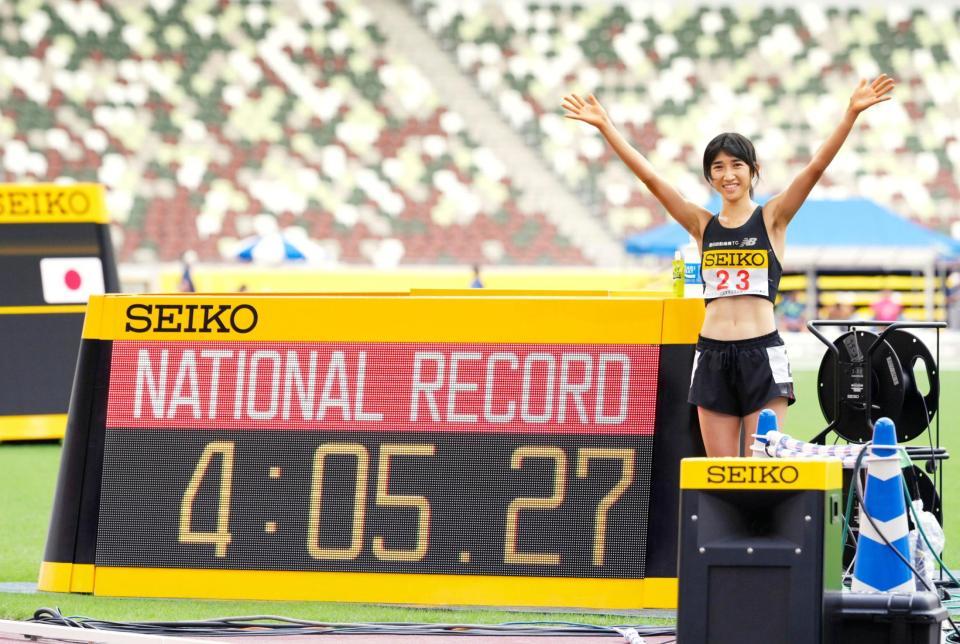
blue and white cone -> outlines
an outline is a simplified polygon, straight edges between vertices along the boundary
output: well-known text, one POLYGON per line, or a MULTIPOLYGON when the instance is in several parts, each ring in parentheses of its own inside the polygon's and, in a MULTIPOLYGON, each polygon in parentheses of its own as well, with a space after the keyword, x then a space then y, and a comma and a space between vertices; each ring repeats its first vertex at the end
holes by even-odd
POLYGON ((767 443, 767 434, 771 431, 778 431, 778 420, 775 412, 770 409, 764 409, 760 412, 756 432, 754 435, 754 441, 751 447, 751 452, 754 457, 761 458, 768 458, 769 456, 766 451, 767 443))
POLYGON ((880 418, 875 425, 871 453, 866 459, 867 480, 861 514, 855 564, 851 589, 856 592, 913 592, 915 588, 912 570, 884 542, 884 538, 901 553, 906 561, 913 561, 909 549, 908 526, 903 490, 901 462, 896 447, 895 426, 889 418, 880 418), (873 525, 864 513, 872 517, 877 529, 873 525))

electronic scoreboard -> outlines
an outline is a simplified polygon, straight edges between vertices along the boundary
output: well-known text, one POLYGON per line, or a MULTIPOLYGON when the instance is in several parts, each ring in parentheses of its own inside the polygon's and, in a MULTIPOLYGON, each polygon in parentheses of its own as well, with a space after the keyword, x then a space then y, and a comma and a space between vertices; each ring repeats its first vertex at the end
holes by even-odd
POLYGON ((102 186, 91 184, 0 184, 0 292, 0 348, 5 366, 0 372, 0 441, 63 438, 69 399, 87 299, 90 295, 119 290, 119 286, 102 186))
POLYGON ((676 507, 679 457, 697 453, 698 434, 685 394, 703 302, 614 296, 105 296, 90 300, 54 512, 39 587, 46 590, 122 595, 627 608, 676 606, 676 507))

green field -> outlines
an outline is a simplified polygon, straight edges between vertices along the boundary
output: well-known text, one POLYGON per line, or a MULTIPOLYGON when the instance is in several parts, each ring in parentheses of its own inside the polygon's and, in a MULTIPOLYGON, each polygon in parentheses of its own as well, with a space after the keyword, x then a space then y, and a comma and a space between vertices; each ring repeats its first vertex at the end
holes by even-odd
MULTIPOLYGON (((86 615, 104 619, 130 621, 204 619, 233 615, 278 615, 325 622, 430 622, 493 623, 524 620, 560 620, 610 625, 627 622, 664 623, 653 618, 592 613, 523 613, 486 610, 431 610, 405 607, 297 602, 253 602, 178 600, 147 600, 108 598, 65 594, 0 592, 0 619, 26 619, 39 607, 59 607, 65 615, 86 615)), ((0 582, 35 582, 43 552, 60 455, 60 446, 55 444, 2 444, 0 451, 0 582)), ((786 432, 800 438, 810 438, 825 425, 815 395, 815 373, 797 373, 798 403, 790 408, 786 432)), ((960 400, 947 393, 960 391, 960 372, 945 372, 941 380, 942 444, 955 454, 960 454, 960 440, 948 430, 960 417, 960 400)), ((952 474, 953 462, 948 460, 944 480, 944 512, 947 536, 946 562, 952 566, 960 551, 953 540, 960 532, 950 519, 960 506, 957 495, 960 485, 952 474)))

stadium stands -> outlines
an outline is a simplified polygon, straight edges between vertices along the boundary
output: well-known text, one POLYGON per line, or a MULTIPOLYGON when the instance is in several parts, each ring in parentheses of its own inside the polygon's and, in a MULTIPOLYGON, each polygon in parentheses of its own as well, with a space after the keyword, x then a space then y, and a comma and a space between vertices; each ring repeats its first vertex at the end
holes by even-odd
POLYGON ((445 109, 432 82, 393 51, 362 2, 225 3, 212 0, 129 3, 57 0, 35 7, 33 2, 0 4, 0 71, 0 131, 6 139, 0 181, 76 179, 102 182, 107 186, 121 261, 172 261, 191 248, 202 261, 230 259, 239 239, 254 233, 265 212, 281 227, 301 227, 339 261, 389 266, 397 263, 584 264, 580 250, 537 212, 524 211, 500 160, 465 134, 461 117, 445 109))
MULTIPOLYGON (((398 263, 585 264, 584 241, 561 233, 546 216, 523 205, 522 192, 484 141, 468 137, 462 118, 443 104, 443 79, 429 78, 395 51, 364 0, 279 2, 51 0, 45 3, 0 3, 0 135, 6 141, 0 162, 0 181, 75 179, 106 183, 122 261, 173 261, 192 248, 202 261, 228 259, 265 212, 281 227, 300 227, 340 262, 389 266, 398 263)), ((565 91, 596 92, 632 141, 691 199, 705 202, 710 191, 700 175, 702 146, 719 131, 740 130, 755 140, 764 167, 760 192, 780 190, 835 124, 857 78, 887 71, 898 79, 897 99, 864 118, 816 191, 823 198, 866 196, 942 231, 960 220, 960 81, 954 71, 960 59, 956 6, 778 4, 771 6, 580 3, 547 4, 405 0, 408 6, 505 118, 617 238, 663 221, 665 212, 614 157, 593 129, 563 119, 558 101, 565 91)))
POLYGON ((863 119, 818 189, 822 197, 868 196, 910 217, 944 230, 960 218, 956 165, 960 160, 959 83, 954 72, 960 60, 957 8, 932 5, 924 8, 893 4, 828 7, 819 3, 720 6, 658 3, 449 3, 432 0, 410 0, 410 6, 509 120, 617 233, 631 232, 662 220, 662 210, 620 165, 591 128, 561 121, 559 98, 569 91, 598 94, 615 120, 662 173, 674 181, 689 198, 705 202, 708 188, 700 178, 700 156, 707 141, 721 131, 736 130, 754 139, 764 167, 760 190, 781 190, 838 121, 856 80, 886 71, 898 79, 897 99, 863 119))

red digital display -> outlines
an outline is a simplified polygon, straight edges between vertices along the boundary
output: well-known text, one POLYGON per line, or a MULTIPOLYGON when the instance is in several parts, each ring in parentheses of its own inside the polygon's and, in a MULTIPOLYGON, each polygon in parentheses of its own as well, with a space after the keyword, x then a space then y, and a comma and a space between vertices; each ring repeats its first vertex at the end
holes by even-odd
POLYGON ((107 428, 353 431, 386 431, 653 435, 659 347, 650 345, 605 345, 428 343, 172 342, 115 341, 113 347, 107 428))

